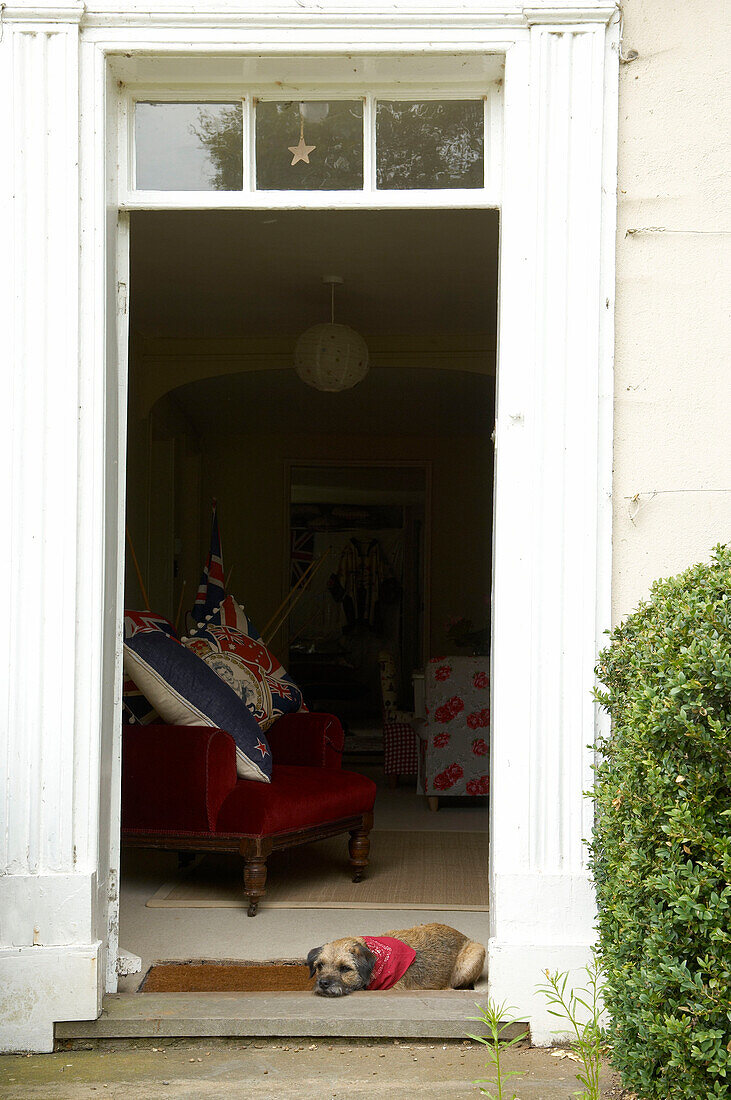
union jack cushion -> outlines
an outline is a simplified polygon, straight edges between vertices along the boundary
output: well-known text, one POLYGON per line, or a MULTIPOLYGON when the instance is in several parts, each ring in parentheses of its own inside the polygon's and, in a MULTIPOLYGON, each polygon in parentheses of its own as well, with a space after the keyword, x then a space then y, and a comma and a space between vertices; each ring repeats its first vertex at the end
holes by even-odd
MULTIPOLYGON (((207 615, 198 625, 198 629, 202 629, 207 625, 215 626, 232 627, 257 640, 260 636, 244 609, 230 594, 217 605, 211 614, 207 615)), ((190 633, 194 636, 195 630, 190 633)))
POLYGON ((266 730, 283 714, 304 710, 302 692, 278 660, 265 645, 243 610, 228 596, 204 626, 181 641, 195 653, 227 683, 246 704, 262 730, 266 730), (224 625, 235 620, 238 625, 224 625))
POLYGON ((236 747, 237 772, 240 777, 267 783, 271 782, 272 758, 266 737, 250 711, 233 688, 191 650, 163 631, 137 631, 124 642, 124 666, 126 675, 131 677, 165 722, 175 725, 199 725, 226 730, 234 739, 236 747))
MULTIPOLYGON (((148 724, 161 720, 159 714, 130 677, 125 677, 123 684, 123 694, 122 703, 125 714, 125 719, 131 723, 148 724)), ((177 635, 173 625, 166 618, 148 611, 124 610, 124 636, 126 640, 141 632, 160 631, 177 640, 177 635)))

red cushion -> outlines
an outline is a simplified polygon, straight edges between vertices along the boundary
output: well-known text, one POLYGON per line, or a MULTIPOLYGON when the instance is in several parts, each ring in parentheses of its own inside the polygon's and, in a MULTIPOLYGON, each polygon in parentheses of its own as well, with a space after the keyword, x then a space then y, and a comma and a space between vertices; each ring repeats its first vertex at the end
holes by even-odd
POLYGON ((241 779, 225 799, 218 815, 216 833, 241 833, 258 836, 287 832, 373 811, 377 785, 370 779, 359 774, 340 770, 274 764, 271 785, 241 779))

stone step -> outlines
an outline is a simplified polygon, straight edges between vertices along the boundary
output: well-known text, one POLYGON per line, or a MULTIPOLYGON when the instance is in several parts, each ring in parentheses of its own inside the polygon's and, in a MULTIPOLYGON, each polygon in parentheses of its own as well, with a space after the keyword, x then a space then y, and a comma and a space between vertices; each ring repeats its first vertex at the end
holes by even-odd
POLYGON ((353 1037, 462 1039, 479 1026, 467 1019, 476 1014, 475 1002, 480 999, 480 992, 447 990, 424 992, 364 992, 339 999, 314 998, 310 993, 267 992, 245 993, 127 993, 104 996, 102 1015, 97 1020, 57 1023, 56 1039, 88 1038, 96 1039, 163 1037, 353 1037))

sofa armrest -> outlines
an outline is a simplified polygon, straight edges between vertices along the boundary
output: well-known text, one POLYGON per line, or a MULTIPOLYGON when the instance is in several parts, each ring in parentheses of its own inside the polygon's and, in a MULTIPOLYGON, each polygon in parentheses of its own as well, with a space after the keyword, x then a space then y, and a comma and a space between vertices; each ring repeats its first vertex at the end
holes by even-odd
POLYGON ((339 719, 330 714, 309 712, 282 715, 266 732, 275 764, 340 768, 344 741, 344 733, 339 719))
POLYGON ((213 832, 220 807, 237 782, 235 742, 228 733, 214 728, 198 726, 150 725, 123 726, 122 757, 122 831, 189 832, 213 832))

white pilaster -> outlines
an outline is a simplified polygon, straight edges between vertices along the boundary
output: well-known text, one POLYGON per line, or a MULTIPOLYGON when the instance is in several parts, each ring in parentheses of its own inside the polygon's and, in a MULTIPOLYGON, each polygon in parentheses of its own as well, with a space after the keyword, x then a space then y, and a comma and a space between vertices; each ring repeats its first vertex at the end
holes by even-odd
POLYGON ((2 511, 9 520, 0 544, 0 571, 7 597, 0 665, 3 731, 0 765, 0 926, 0 1049, 51 1049, 54 1019, 95 1016, 98 1004, 97 964, 99 944, 94 925, 97 884, 96 808, 99 788, 79 787, 79 779, 89 780, 88 767, 77 771, 77 760, 96 761, 98 754, 91 741, 99 732, 78 694, 78 585, 85 582, 78 547, 80 386, 79 381, 79 22, 83 6, 16 8, 2 23, 0 137, 2 160, 3 343, 5 428, 0 442, 7 495, 2 511))
POLYGON ((593 670, 601 632, 608 623, 608 476, 611 470, 611 439, 607 427, 612 352, 600 317, 613 315, 612 241, 613 191, 605 192, 616 162, 605 132, 613 127, 617 60, 610 55, 615 34, 600 23, 577 25, 556 22, 533 11, 529 42, 509 51, 506 69, 506 152, 502 237, 502 303, 498 387, 494 602, 491 927, 489 954, 491 992, 531 1021, 535 1042, 547 1041, 555 1025, 535 991, 545 969, 582 967, 588 960, 593 939, 594 904, 583 841, 591 830, 591 808, 583 793, 591 784, 591 754, 586 746, 594 739, 593 670))

